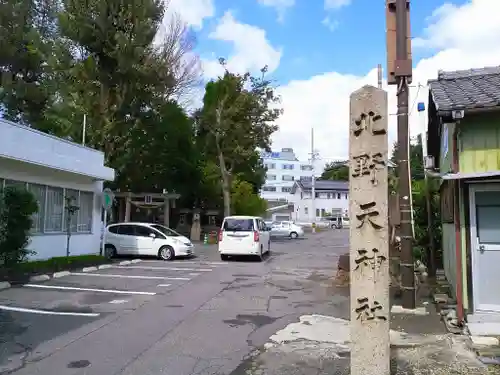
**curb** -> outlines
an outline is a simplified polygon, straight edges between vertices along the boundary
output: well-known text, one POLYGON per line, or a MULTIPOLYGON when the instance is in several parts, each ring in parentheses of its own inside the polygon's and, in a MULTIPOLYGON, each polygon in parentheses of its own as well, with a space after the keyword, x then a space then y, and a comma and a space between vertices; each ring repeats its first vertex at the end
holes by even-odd
POLYGON ((82 270, 82 272, 91 272, 96 271, 99 269, 95 266, 91 266, 93 267, 84 267, 82 270))
MULTIPOLYGON (((97 266, 86 267, 82 268, 80 272, 91 272, 104 269, 109 269, 114 267, 117 265, 122 266, 134 264, 138 263, 143 261, 140 259, 135 259, 127 261, 123 261, 116 264, 104 264, 97 266)), ((47 281, 51 279, 61 278, 67 276, 71 275, 71 271, 60 271, 49 275, 49 274, 34 275, 29 278, 29 282, 40 282, 47 281)), ((0 281, 0 291, 8 289, 12 287, 12 284, 8 281, 0 281)))
POLYGON ((471 344, 472 344, 472 348, 477 350, 495 347, 497 347, 500 345, 500 341, 497 337, 481 336, 470 336, 471 344))
POLYGON ((29 279, 30 282, 38 282, 50 280, 51 278, 50 276, 46 274, 41 274, 43 275, 39 275, 31 276, 29 279))
POLYGON ((72 273, 69 271, 63 271, 59 272, 53 273, 52 278, 59 278, 70 275, 72 273))

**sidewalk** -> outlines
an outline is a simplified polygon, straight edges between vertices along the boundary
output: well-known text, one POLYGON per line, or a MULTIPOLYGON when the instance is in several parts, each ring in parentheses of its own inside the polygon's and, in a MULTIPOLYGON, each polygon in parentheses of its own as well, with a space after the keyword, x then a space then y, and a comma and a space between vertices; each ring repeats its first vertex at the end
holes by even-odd
MULTIPOLYGON (((350 375, 350 336, 349 321, 331 316, 313 315, 304 315, 296 322, 275 333, 262 348, 258 350, 237 368, 231 375, 350 375)), ((500 374, 500 367, 483 365, 471 349, 468 337, 448 333, 434 305, 430 303, 426 289, 421 289, 418 303, 420 315, 395 313, 391 314, 391 332, 392 374, 411 375, 449 375, 453 374, 474 375, 500 374)), ((397 305, 400 301, 394 299, 393 303, 397 305)))

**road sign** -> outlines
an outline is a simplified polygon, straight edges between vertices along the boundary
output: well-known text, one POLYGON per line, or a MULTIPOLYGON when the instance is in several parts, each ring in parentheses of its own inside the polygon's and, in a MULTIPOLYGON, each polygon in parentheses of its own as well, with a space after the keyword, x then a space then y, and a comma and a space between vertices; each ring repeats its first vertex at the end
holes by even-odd
POLYGON ((108 188, 107 188, 103 190, 103 194, 102 205, 105 210, 109 210, 112 207, 114 199, 114 193, 108 188))

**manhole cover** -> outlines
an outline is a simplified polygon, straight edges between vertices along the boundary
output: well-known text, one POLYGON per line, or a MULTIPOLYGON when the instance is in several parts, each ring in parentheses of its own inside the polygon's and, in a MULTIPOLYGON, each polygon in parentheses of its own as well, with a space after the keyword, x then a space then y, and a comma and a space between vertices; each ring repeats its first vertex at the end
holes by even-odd
POLYGON ((80 360, 76 361, 73 361, 68 364, 67 367, 70 368, 76 369, 81 368, 85 368, 89 366, 90 366, 91 362, 87 360, 80 360))

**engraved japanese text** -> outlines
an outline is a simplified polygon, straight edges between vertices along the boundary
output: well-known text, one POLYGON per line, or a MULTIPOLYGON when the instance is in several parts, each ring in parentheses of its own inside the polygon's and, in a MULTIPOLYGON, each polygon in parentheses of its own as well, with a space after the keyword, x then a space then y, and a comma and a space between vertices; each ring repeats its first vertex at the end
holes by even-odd
POLYGON ((365 204, 360 204, 361 213, 356 214, 356 217, 359 222, 357 226, 358 229, 363 227, 365 224, 369 224, 373 228, 378 230, 383 228, 383 226, 379 224, 374 220, 380 216, 380 212, 376 209, 376 202, 370 202, 365 204))
POLYGON ((376 175, 376 171, 383 169, 386 165, 384 158, 382 153, 378 153, 370 154, 366 153, 358 156, 353 156, 352 169, 352 176, 355 177, 370 176, 371 182, 375 185, 377 182, 376 175))
POLYGON ((359 117, 354 121, 355 127, 353 132, 356 137, 360 136, 365 130, 371 132, 372 135, 383 135, 387 134, 386 129, 378 127, 378 122, 383 118, 378 114, 374 113, 373 111, 369 111, 368 114, 362 112, 359 117))
POLYGON ((357 315, 357 320, 366 321, 370 321, 377 320, 388 321, 387 317, 383 313, 383 306, 376 300, 371 304, 369 298, 365 297, 360 297, 362 298, 357 298, 357 302, 358 306, 354 309, 357 315))
POLYGON ((357 252, 358 253, 355 262, 356 265, 355 270, 358 270, 362 266, 369 267, 373 270, 380 267, 383 262, 387 260, 385 256, 380 254, 380 251, 376 248, 374 248, 370 251, 363 249, 358 249, 357 252))

